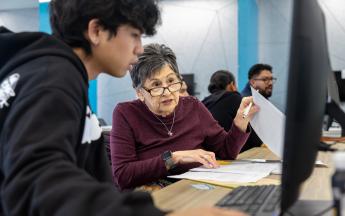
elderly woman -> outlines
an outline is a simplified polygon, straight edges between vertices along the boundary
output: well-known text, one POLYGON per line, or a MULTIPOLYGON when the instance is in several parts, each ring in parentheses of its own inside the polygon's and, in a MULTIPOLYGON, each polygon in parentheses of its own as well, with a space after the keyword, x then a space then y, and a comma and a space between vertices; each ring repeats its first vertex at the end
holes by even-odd
POLYGON ((222 159, 235 159, 249 135, 248 123, 254 114, 258 110, 256 106, 252 106, 248 116, 243 118, 244 108, 251 102, 253 98, 244 98, 239 108, 231 128, 228 133, 219 125, 202 103, 192 96, 180 97, 179 92, 182 85, 175 55, 166 45, 151 44, 144 47, 144 53, 140 55, 137 63, 130 72, 133 84, 139 99, 132 101, 118 104, 113 113, 113 124, 110 142, 113 177, 119 189, 128 189, 153 182, 172 174, 184 172, 193 167, 203 165, 209 168, 218 167, 216 156, 222 159))

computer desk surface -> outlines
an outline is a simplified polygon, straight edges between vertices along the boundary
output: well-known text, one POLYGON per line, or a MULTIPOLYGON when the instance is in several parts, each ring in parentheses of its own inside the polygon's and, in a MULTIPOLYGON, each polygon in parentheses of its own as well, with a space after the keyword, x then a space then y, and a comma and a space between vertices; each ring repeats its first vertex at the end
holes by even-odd
MULTIPOLYGON (((164 210, 178 210, 202 206, 212 206, 231 190, 230 188, 215 186, 215 189, 207 190, 202 190, 192 187, 193 184, 197 184, 201 182, 186 180, 181 180, 158 191, 153 192, 152 195, 156 206, 164 210)), ((299 199, 316 200, 332 200, 330 178, 334 170, 331 155, 331 153, 319 152, 318 159, 330 166, 328 167, 315 167, 312 176, 307 180, 303 186, 302 192, 299 199)), ((271 159, 277 159, 268 149, 264 147, 254 148, 240 154, 238 159, 250 159, 254 158, 271 159)), ((268 179, 280 179, 280 175, 271 175, 265 178, 268 179)), ((345 144, 339 144, 338 148, 343 149, 345 148, 345 144)))

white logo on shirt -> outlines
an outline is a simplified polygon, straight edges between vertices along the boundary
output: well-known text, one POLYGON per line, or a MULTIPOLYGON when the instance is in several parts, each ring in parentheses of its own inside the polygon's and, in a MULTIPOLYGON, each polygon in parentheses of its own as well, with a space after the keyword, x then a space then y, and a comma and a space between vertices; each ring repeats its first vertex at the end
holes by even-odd
POLYGON ((96 115, 92 113, 88 105, 86 108, 86 113, 84 130, 82 140, 82 144, 89 144, 93 141, 97 140, 101 137, 102 131, 101 126, 100 128, 98 120, 96 116, 96 115))
POLYGON ((6 106, 8 107, 9 106, 8 101, 9 98, 15 96, 15 94, 14 90, 20 77, 20 75, 16 73, 17 74, 14 74, 5 79, 0 85, 0 109, 1 109, 6 106))

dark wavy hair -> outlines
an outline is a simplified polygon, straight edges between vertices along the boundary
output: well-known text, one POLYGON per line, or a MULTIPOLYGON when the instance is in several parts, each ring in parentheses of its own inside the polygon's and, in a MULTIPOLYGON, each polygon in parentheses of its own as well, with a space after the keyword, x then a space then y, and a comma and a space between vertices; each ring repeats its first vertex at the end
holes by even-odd
POLYGON ((144 51, 139 57, 138 62, 134 66, 130 72, 130 75, 132 80, 133 88, 137 88, 142 86, 146 79, 152 77, 155 73, 161 69, 166 65, 167 65, 176 73, 177 77, 181 77, 178 67, 175 54, 170 48, 163 44, 152 43, 154 44, 149 44, 144 47, 144 51))
POLYGON ((219 70, 212 74, 212 75, 210 79, 210 83, 208 86, 208 91, 212 94, 218 91, 222 91, 226 89, 227 85, 231 83, 232 82, 234 82, 235 85, 235 79, 234 75, 230 72, 226 70, 219 70))
POLYGON ((251 79, 255 76, 259 75, 262 72, 260 71, 266 70, 270 71, 272 74, 272 66, 271 66, 267 64, 256 64, 252 66, 249 70, 248 74, 248 78, 249 80, 251 79))
POLYGON ((128 24, 140 30, 144 34, 151 36, 156 33, 156 25, 160 23, 160 12, 158 6, 158 0, 52 0, 49 5, 50 15, 50 21, 53 35, 60 39, 72 47, 81 47, 87 54, 91 54, 91 49, 89 41, 85 38, 84 34, 88 27, 89 20, 96 19, 99 19, 99 24, 111 33, 110 37, 116 35, 118 27, 124 24, 128 24))

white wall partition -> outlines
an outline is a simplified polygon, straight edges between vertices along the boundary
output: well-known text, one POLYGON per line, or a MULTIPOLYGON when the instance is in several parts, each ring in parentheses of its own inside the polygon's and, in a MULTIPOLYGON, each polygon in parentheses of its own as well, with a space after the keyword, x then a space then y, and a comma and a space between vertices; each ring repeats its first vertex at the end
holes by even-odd
POLYGON ((5 26, 11 30, 15 32, 24 31, 38 31, 39 29, 39 21, 38 8, 36 7, 34 8, 17 9, 5 10, 0 10, 0 27, 1 25, 5 26))

